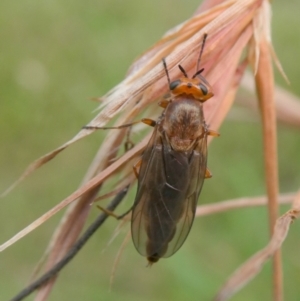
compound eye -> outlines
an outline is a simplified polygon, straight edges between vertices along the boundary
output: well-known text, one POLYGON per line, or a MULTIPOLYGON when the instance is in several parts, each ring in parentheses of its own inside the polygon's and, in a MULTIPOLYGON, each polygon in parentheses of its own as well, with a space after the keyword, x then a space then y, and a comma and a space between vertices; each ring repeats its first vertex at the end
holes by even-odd
POLYGON ((203 94, 203 95, 207 95, 208 94, 208 90, 206 86, 202 84, 199 84, 199 88, 200 88, 203 94))
POLYGON ((170 86, 170 90, 174 90, 177 86, 181 84, 181 80, 177 80, 172 82, 171 81, 169 88, 170 86))

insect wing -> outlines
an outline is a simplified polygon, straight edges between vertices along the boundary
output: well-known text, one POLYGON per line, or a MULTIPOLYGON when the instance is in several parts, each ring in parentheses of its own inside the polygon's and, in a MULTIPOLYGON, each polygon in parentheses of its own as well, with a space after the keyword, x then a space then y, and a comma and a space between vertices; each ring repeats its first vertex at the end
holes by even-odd
POLYGON ((146 229, 148 228, 151 222, 148 212, 153 198, 157 197, 161 188, 161 183, 165 183, 165 177, 161 171, 163 164, 162 146, 161 139, 158 129, 158 125, 156 125, 155 129, 142 157, 142 163, 139 171, 138 186, 137 192, 132 212, 131 227, 132 238, 136 248, 141 255, 147 256, 147 245, 148 237, 146 229))
POLYGON ((206 135, 202 138, 201 138, 196 147, 193 151, 189 160, 189 169, 188 188, 185 196, 181 201, 181 203, 177 205, 182 207, 182 214, 178 221, 177 221, 175 234, 172 240, 169 244, 167 251, 163 257, 168 257, 175 253, 182 245, 187 237, 189 233, 194 220, 197 204, 198 199, 202 188, 205 176, 206 169, 207 163, 207 137, 206 135))
POLYGON ((139 177, 138 190, 133 210, 132 219, 132 235, 134 244, 139 253, 145 256, 153 258, 168 257, 175 253, 181 246, 185 240, 189 232, 194 219, 197 200, 202 186, 206 168, 206 137, 202 138, 198 144, 196 149, 190 154, 173 151, 165 137, 161 136, 156 127, 143 156, 139 177))

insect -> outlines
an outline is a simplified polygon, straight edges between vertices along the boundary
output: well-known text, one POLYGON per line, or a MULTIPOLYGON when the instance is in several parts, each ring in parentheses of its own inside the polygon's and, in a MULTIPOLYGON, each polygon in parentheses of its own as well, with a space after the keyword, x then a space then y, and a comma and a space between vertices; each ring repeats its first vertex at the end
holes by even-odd
POLYGON ((197 202, 203 184, 204 178, 212 176, 207 169, 207 135, 219 136, 217 132, 209 130, 205 122, 202 103, 213 96, 212 88, 201 74, 204 69, 198 69, 206 38, 205 34, 203 41, 197 65, 196 73, 190 79, 182 66, 178 66, 184 77, 171 82, 165 59, 162 60, 168 81, 171 97, 170 101, 164 100, 159 104, 165 109, 157 122, 146 119, 142 121, 155 127, 154 131, 142 157, 138 178, 138 188, 132 211, 131 229, 134 245, 140 254, 146 256, 150 264, 157 262, 160 258, 171 256, 181 247, 188 235, 194 220, 197 202))
POLYGON ((166 74, 171 95, 169 100, 163 100, 158 104, 165 109, 157 121, 149 119, 142 119, 143 122, 154 127, 154 131, 141 159, 138 175, 138 185, 136 197, 132 208, 131 229, 133 242, 138 252, 147 258, 150 266, 161 258, 170 257, 181 247, 188 235, 193 224, 197 203, 202 187, 205 178, 210 178, 211 174, 207 168, 207 135, 218 136, 217 132, 210 130, 205 122, 202 103, 213 96, 212 88, 205 78, 201 75, 204 69, 198 69, 207 34, 203 39, 195 73, 190 79, 182 66, 178 66, 184 77, 171 82, 165 58, 163 64, 166 74))

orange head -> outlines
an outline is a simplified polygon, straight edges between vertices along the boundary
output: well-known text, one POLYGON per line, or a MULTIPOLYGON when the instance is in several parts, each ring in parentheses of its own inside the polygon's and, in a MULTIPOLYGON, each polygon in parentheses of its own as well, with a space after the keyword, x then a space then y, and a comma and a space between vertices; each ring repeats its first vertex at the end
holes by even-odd
MULTIPOLYGON (((185 77, 179 79, 174 81, 169 84, 170 89, 173 95, 177 96, 185 94, 198 100, 201 102, 203 102, 207 100, 213 96, 212 88, 208 82, 206 80, 201 74, 197 72, 191 79, 187 77, 185 72, 182 67, 179 65, 180 70, 184 72, 185 77)), ((203 70, 204 69, 199 70, 202 72, 203 70)))

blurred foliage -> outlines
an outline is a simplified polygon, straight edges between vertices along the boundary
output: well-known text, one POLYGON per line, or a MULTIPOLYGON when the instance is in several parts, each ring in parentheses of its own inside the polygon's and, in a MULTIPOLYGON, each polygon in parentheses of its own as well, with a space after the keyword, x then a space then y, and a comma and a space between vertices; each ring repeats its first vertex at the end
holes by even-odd
MULTIPOLYGON (((159 39, 165 31, 188 18, 199 4, 194 0, 189 2, 165 0, 144 1, 128 0, 77 1, 63 0, 42 1, 30 0, 25 2, 2 0, 0 4, 0 79, 1 87, 0 132, 1 137, 0 152, 1 192, 14 181, 29 163, 69 139, 94 116, 93 110, 98 106, 89 99, 103 94, 119 82, 124 76, 133 59, 159 39)), ((177 254, 166 260, 162 260, 151 268, 145 268, 146 260, 137 253, 130 241, 124 252, 114 278, 112 292, 109 292, 109 280, 115 257, 129 226, 108 246, 108 241, 117 223, 111 218, 61 274, 49 300, 209 300, 233 270, 255 252, 266 244, 268 237, 267 208, 252 208, 207 217, 196 220, 188 240, 177 254)), ((101 140, 101 133, 97 132, 64 152, 24 182, 1 202, 0 219, 0 238, 2 243, 77 188, 101 140)), ((220 130, 221 136, 212 143, 209 153, 209 167, 215 176, 204 184, 201 203, 214 202, 232 198, 265 194, 261 126, 258 118, 255 122, 226 121, 220 130)), ((0 255, 0 282, 1 300, 8 300, 29 282, 31 271, 42 254, 52 233, 63 213, 59 213, 44 225, 0 255)), ((292 85, 287 86, 276 70, 276 80, 287 89, 300 96, 300 69, 297 65, 300 46, 299 34, 300 22, 298 15, 300 4, 297 0, 286 2, 273 2, 273 44, 292 85)), ((300 180, 299 163, 299 130, 279 124, 278 134, 280 182, 281 192, 296 191, 299 187, 300 180)), ((300 293, 298 282, 300 263, 298 252, 300 247, 299 236, 300 224, 296 221, 283 248, 286 300, 294 300, 300 293)), ((271 300, 271 267, 268 263, 262 273, 232 300, 271 300)), ((134 192, 131 193, 120 212, 131 205, 134 192)), ((91 220, 98 214, 98 210, 92 210, 91 220)))

